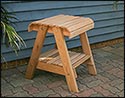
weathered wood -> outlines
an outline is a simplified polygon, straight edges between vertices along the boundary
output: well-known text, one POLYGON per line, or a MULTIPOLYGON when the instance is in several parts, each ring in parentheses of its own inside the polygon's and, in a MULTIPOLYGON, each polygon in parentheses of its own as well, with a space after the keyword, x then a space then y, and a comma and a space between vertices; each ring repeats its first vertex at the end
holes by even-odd
POLYGON ((37 65, 39 56, 41 51, 41 49, 43 45, 44 40, 46 35, 47 29, 47 27, 43 26, 42 25, 39 29, 38 33, 37 34, 36 38, 32 52, 30 60, 26 71, 26 76, 24 76, 28 79, 31 79, 32 78, 37 65))
POLYGON ((85 32, 81 34, 80 35, 80 39, 82 47, 83 52, 87 55, 90 55, 91 56, 90 59, 89 59, 87 64, 88 68, 90 74, 94 75, 98 74, 97 73, 94 62, 93 57, 89 43, 89 42, 86 32, 85 32))
POLYGON ((74 73, 72 67, 69 56, 67 48, 64 37, 63 33, 60 28, 56 27, 53 28, 54 36, 56 41, 60 56, 61 60, 62 61, 65 74, 68 86, 70 90, 70 91, 77 92, 78 92, 77 82, 76 84, 76 82, 74 73))

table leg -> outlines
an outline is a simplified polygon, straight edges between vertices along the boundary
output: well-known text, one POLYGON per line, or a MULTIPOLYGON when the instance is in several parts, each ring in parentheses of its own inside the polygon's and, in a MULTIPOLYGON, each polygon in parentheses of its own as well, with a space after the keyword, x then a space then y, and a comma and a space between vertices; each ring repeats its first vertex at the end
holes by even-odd
POLYGON ((97 73, 96 68, 94 62, 93 57, 90 46, 87 34, 86 33, 85 31, 84 33, 80 34, 80 40, 82 45, 82 49, 84 53, 91 56, 90 59, 87 60, 87 66, 90 74, 96 75, 97 73))
POLYGON ((39 56, 41 51, 41 49, 43 45, 44 40, 46 35, 47 29, 49 27, 45 27, 43 26, 39 28, 36 38, 32 52, 29 62, 26 72, 26 76, 24 76, 28 79, 31 79, 32 78, 36 68, 38 61, 39 56))
POLYGON ((65 74, 65 75, 69 89, 71 90, 69 91, 78 92, 78 89, 76 81, 75 76, 71 63, 67 48, 65 41, 64 36, 60 28, 56 27, 54 29, 53 27, 54 36, 56 41, 57 47, 59 51, 59 53, 63 66, 65 74))

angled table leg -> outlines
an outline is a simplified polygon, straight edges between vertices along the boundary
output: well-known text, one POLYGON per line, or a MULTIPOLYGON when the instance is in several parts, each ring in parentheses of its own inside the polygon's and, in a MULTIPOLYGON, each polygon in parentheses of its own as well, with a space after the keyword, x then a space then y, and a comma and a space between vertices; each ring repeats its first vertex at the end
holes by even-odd
POLYGON ((78 89, 76 81, 75 76, 71 63, 67 48, 65 41, 64 36, 60 28, 56 27, 53 28, 54 36, 56 41, 57 47, 58 48, 60 57, 63 65, 63 70, 64 68, 65 75, 69 89, 69 90, 74 92, 78 92, 78 89))
POLYGON ((87 34, 86 33, 85 31, 84 33, 80 34, 80 40, 82 45, 82 49, 84 53, 91 56, 90 59, 88 59, 86 63, 87 63, 89 73, 95 75, 97 74, 96 68, 94 62, 93 57, 90 46, 87 34))
POLYGON ((47 29, 47 27, 45 27, 41 26, 38 31, 34 45, 31 56, 28 66, 26 72, 26 76, 24 76, 28 79, 31 79, 32 78, 37 65, 39 56, 41 51, 41 49, 43 45, 44 40, 46 35, 47 29))

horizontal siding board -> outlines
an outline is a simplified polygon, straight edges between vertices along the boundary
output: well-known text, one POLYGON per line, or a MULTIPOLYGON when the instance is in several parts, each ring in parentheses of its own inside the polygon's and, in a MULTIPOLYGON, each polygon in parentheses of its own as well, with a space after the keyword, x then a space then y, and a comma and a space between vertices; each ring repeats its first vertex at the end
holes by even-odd
MULTIPOLYGON (((73 8, 61 9, 57 9, 43 10, 29 11, 25 12, 21 12, 15 13, 15 14, 20 21, 26 21, 30 20, 29 21, 41 19, 49 17, 54 15, 61 14, 77 15, 79 15, 92 14, 96 13, 111 12, 111 11, 113 12, 117 12, 123 10, 123 6, 125 5, 121 4, 120 3, 118 10, 116 11, 113 10, 112 5, 107 5, 97 6, 87 7, 73 8)), ((12 20, 15 21, 16 23, 16 20, 12 20)))
MULTIPOLYGON (((122 26, 124 26, 122 23, 121 25, 107 26, 109 27, 96 28, 87 32, 89 37, 99 35, 105 34, 117 31, 123 31, 124 33, 124 27, 122 26)), ((33 46, 34 41, 35 39, 35 35, 33 38, 32 34, 35 34, 36 36, 36 33, 28 33, 28 32, 26 33, 30 35, 28 36, 31 36, 31 38, 27 37, 29 39, 25 40, 27 47, 28 48, 32 46, 33 46)), ((52 36, 46 37, 46 38, 44 42, 44 45, 48 45, 54 43, 55 43, 54 39, 52 34, 49 34, 52 36)), ((5 52, 9 52, 13 50, 10 48, 6 48, 5 44, 2 44, 2 48, 1 49, 3 53, 5 52)), ((66 40, 73 40, 78 38, 76 37, 77 38, 70 39, 66 38, 66 40)), ((24 40, 24 36, 20 36, 23 38, 24 40)), ((21 34, 24 35, 26 34, 21 34)), ((22 49, 24 49, 23 47, 22 49)))
MULTIPOLYGON (((4 58, 8 61, 17 60, 29 57, 31 55, 32 49, 33 48, 29 48, 21 51, 19 51, 18 56, 13 52, 5 53, 6 54, 3 53, 4 58)), ((44 52, 48 50, 53 48, 54 46, 55 45, 50 45, 48 46, 44 46, 42 50, 40 51, 44 52)), ((2 60, 2 62, 3 62, 3 61, 2 60)))
MULTIPOLYGON (((29 12, 15 13, 16 17, 20 20, 19 21, 15 20, 12 20, 14 23, 19 22, 33 21, 45 18, 56 15, 61 13, 63 13, 59 11, 61 10, 49 10, 45 11, 35 11, 29 12)), ((72 14, 70 15, 84 16, 82 17, 89 16, 93 16, 93 18, 95 14, 96 15, 95 18, 98 17, 97 20, 99 19, 99 20, 104 18, 104 19, 108 17, 110 18, 114 16, 114 18, 116 18, 120 16, 121 16, 125 15, 123 13, 124 10, 123 9, 119 9, 116 11, 108 10, 110 11, 104 11, 106 10, 100 11, 95 11, 92 13, 89 12, 85 13, 82 12, 82 13, 77 12, 79 11, 75 12, 74 11, 72 8, 72 14)), ((65 14, 67 14, 64 9, 63 12, 65 14)), ((69 11, 68 14, 70 13, 69 11)))
MULTIPOLYGON (((31 38, 33 39, 27 40, 25 42, 27 46, 28 47, 22 47, 21 49, 31 48, 33 46, 35 38, 31 38)), ((46 38, 44 42, 44 45, 49 45, 53 43, 55 43, 54 38, 53 36, 46 38)), ((12 52, 12 49, 10 48, 6 48, 6 45, 4 43, 1 48, 1 49, 3 53, 12 52)))
MULTIPOLYGON (((96 43, 109 40, 114 39, 119 37, 120 38, 124 36, 124 33, 120 31, 120 32, 109 33, 109 34, 101 36, 103 35, 96 36, 90 37, 89 36, 89 40, 90 44, 96 43)), ((81 44, 79 40, 80 39, 76 39, 76 40, 69 41, 67 44, 68 48, 72 48, 81 46, 81 44), (74 43, 75 43, 75 44, 74 45, 74 43)))
MULTIPOLYGON (((12 52, 7 53, 3 54, 3 55, 7 61, 9 61, 21 59, 26 58, 30 56, 32 51, 32 48, 30 48, 20 51, 18 56, 17 56, 12 52)), ((108 40, 113 39, 119 37, 123 37, 124 33, 123 35, 123 32, 117 32, 113 33, 110 33, 106 35, 102 36, 97 36, 91 37, 89 38, 90 44, 99 42, 108 40)), ((79 40, 80 39, 75 39, 77 40, 73 40, 68 42, 67 43, 68 48, 72 48, 76 47, 81 46, 81 44, 79 40)), ((52 44, 48 46, 44 46, 42 52, 44 52, 48 50, 53 48, 54 46, 54 44, 52 44)))
MULTIPOLYGON (((118 28, 123 30, 124 29, 123 25, 124 27, 124 21, 118 22, 120 21, 116 21, 119 23, 115 24, 103 24, 102 22, 103 26, 98 25, 95 21, 95 26, 96 28, 95 28, 90 31, 87 32, 92 32, 94 33, 89 35, 92 36, 94 35, 92 34, 97 34, 95 33, 97 29, 101 29, 105 28, 110 27, 109 30, 109 31, 112 30, 112 28, 110 28, 117 25, 119 25, 117 26, 121 28, 118 28), (97 27, 96 26, 97 24, 97 27), (93 30, 94 30, 94 31, 93 32, 93 30)), ((34 31, 30 32, 24 31, 20 32, 17 33, 25 40, 28 40, 34 38, 35 38, 37 33, 34 31)), ((48 33, 46 33, 48 34, 45 36, 50 37, 54 34, 48 33)), ((116 30, 116 28, 113 29, 114 30, 116 30)), ((99 35, 101 33, 100 31, 99 35)), ((122 17, 122 19, 123 19, 123 18, 122 17)), ((115 23, 116 23, 116 22, 115 21, 115 23)), ((119 29, 117 29, 117 30, 118 30, 119 29)))
POLYGON ((120 38, 124 36, 123 30, 121 33, 121 31, 119 32, 115 32, 102 35, 101 35, 90 37, 90 39, 89 39, 91 44, 95 43, 109 40, 117 38, 120 38))
POLYGON ((98 28, 103 27, 116 25, 120 24, 124 24, 124 18, 117 18, 115 19, 110 19, 98 21, 96 22, 95 20, 94 24, 94 28, 98 28))
MULTIPOLYGON (((12 50, 11 48, 6 48, 5 44, 3 43, 0 45, 2 46, 1 50, 7 61, 17 60, 20 59, 28 57, 32 54, 31 53, 36 35, 37 34, 35 31, 29 32, 27 30, 29 23, 33 21, 45 18, 59 14, 63 14, 76 15, 85 17, 89 17, 93 19, 95 23, 95 28, 91 30, 89 30, 87 34, 88 34, 90 42, 91 43, 95 43, 112 39, 122 37, 124 36, 124 11, 124 4, 122 1, 118 2, 118 10, 114 11, 112 7, 113 7, 113 2, 115 1, 34 1, 30 2, 26 1, 27 2, 22 1, 16 2, 17 1, 13 2, 9 1, 11 2, 4 2, 4 4, 3 5, 7 7, 9 10, 9 11, 14 13, 19 20, 20 21, 14 21, 16 30, 19 34, 25 41, 27 45, 27 48, 22 48, 20 52, 19 51, 19 56, 16 56, 12 50)), ((47 33, 44 45, 43 52, 53 47, 55 43, 54 39, 52 34, 47 33)), ((69 49, 70 48, 76 47, 81 45, 79 39, 79 37, 77 36, 72 39, 68 39, 66 36, 66 41, 69 49)))
POLYGON ((1 3, 4 4, 9 4, 16 3, 17 4, 18 3, 22 1, 6 1, 8 0, 3 1, 1 0, 1 3))
MULTIPOLYGON (((124 32, 124 30, 122 26, 113 26, 115 27, 110 26, 112 27, 108 27, 101 29, 103 28, 99 29, 95 30, 96 29, 88 31, 87 33, 89 37, 98 36, 100 35, 101 36, 105 35, 103 34, 107 35, 108 33, 112 33, 118 31, 116 32, 122 31, 120 32, 124 32), (116 29, 118 30, 115 30, 116 29)), ((49 36, 51 37, 47 37, 44 42, 44 44, 45 46, 53 44, 55 44, 55 41, 53 36, 49 36)), ((35 38, 31 38, 33 39, 26 40, 25 42, 27 46, 27 48, 31 48, 33 46, 35 38)), ((6 48, 5 44, 2 44, 1 51, 4 53, 11 52, 14 51, 10 48, 6 48)), ((74 40, 79 39, 78 35, 77 37, 75 37, 71 39, 70 40, 67 36, 65 39, 67 42, 70 41, 74 40)), ((24 47, 20 48, 23 49, 27 49, 24 47)))
POLYGON ((102 20, 111 19, 117 18, 124 17, 124 15, 123 10, 119 11, 121 10, 117 11, 106 12, 98 13, 93 13, 95 14, 92 13, 90 14, 78 15, 84 17, 89 17, 93 19, 95 20, 93 21, 98 21, 102 20))
MULTIPOLYGON (((22 12, 26 11, 39 10, 43 9, 41 10, 52 9, 62 8, 77 7, 84 7, 91 6, 106 5, 110 5, 108 4, 112 5, 113 3, 113 1, 102 1, 104 2, 99 1, 95 1, 93 2, 89 1, 85 2, 81 1, 48 1, 50 2, 46 1, 43 1, 39 2, 31 2, 19 3, 15 3, 9 4, 11 3, 7 4, 5 2, 4 5, 8 7, 9 10, 10 8, 12 9, 8 11, 12 12, 11 11, 15 12, 24 11, 22 12), (34 6, 35 5, 37 6, 34 6)), ((123 2, 119 2, 119 4, 123 4, 123 2)))
POLYGON ((90 36, 94 36, 103 34, 107 34, 111 32, 119 31, 123 30, 124 32, 124 25, 115 25, 113 26, 109 26, 96 29, 95 29, 88 31, 88 35, 90 36))
MULTIPOLYGON (((97 26, 102 27, 103 24, 108 26, 109 25, 111 24, 112 26, 114 22, 115 23, 119 23, 119 19, 121 23, 122 19, 124 21, 123 19, 125 18, 121 17, 119 18, 121 19, 117 18, 105 19, 106 20, 102 19, 104 20, 98 20, 100 21, 96 22, 97 21, 92 18, 94 20, 95 24, 97 24, 96 26, 99 27, 97 26), (108 22, 109 21, 113 21, 113 23, 112 22, 108 24, 104 24, 103 22, 108 22), (98 22, 102 24, 100 26, 99 24, 98 26, 98 22), (118 21, 117 22, 117 20, 118 20, 118 21)), ((26 31, 27 31, 28 25, 31 23, 29 22, 20 22, 22 23, 17 23, 15 24, 15 28, 17 32, 26 31)), ((97 27, 95 27, 95 28, 96 28, 97 27)))

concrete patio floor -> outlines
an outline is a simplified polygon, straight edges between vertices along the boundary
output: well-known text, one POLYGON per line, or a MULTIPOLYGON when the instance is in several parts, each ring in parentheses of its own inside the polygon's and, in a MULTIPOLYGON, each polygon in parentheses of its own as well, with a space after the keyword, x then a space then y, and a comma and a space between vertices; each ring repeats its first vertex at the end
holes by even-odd
MULTIPOLYGON (((36 70, 34 77, 32 80, 25 79, 25 73, 27 65, 18 66, 18 67, 6 70, 2 70, 1 73, 1 96, 8 97, 56 97, 124 97, 124 43, 120 43, 114 45, 92 50, 97 70, 98 74, 95 76, 91 76, 88 72, 87 67, 84 65, 79 66, 76 70, 78 75, 77 79, 77 83, 79 88, 79 92, 75 93, 69 92, 66 82, 65 77, 57 74, 52 73, 39 70, 36 70)), ((82 50, 80 49, 75 49, 80 52, 82 50)))

